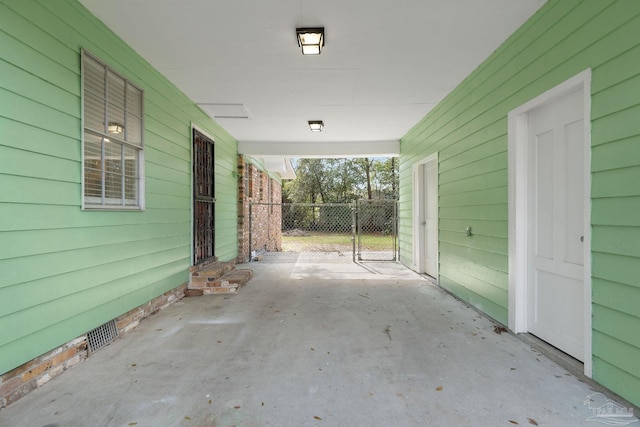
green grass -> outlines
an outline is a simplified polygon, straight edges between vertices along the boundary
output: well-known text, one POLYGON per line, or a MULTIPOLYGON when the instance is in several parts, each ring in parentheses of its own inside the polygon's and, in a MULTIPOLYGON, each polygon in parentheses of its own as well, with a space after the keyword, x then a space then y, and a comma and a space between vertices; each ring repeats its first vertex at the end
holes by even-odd
MULTIPOLYGON (((310 232, 306 235, 302 236, 282 236, 282 243, 283 251, 305 251, 340 250, 345 251, 352 250, 352 234, 310 232)), ((393 249, 394 239, 389 235, 367 234, 361 236, 362 249, 370 251, 390 251, 393 249)))

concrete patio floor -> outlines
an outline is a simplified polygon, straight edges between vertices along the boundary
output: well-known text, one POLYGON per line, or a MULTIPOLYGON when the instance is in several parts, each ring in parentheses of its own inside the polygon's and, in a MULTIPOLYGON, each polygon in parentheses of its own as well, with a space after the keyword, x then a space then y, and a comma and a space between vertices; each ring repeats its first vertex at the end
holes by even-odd
POLYGON ((558 426, 600 425, 586 420, 594 413, 583 403, 596 390, 509 333, 495 333, 493 323, 416 274, 396 263, 354 264, 349 257, 331 255, 278 254, 239 268, 253 268, 255 277, 235 295, 186 298, 141 323, 137 328, 1 412, 0 426, 155 426, 229 427, 234 426, 558 426))

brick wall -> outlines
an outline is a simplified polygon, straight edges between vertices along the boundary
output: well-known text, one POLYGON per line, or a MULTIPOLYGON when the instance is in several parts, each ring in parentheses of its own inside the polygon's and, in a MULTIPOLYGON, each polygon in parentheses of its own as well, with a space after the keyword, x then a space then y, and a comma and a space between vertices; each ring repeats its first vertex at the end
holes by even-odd
MULTIPOLYGON (((88 357, 87 335, 83 335, 24 364, 0 376, 0 410, 23 397, 31 391, 42 386, 71 367, 82 361, 88 357)), ((178 301, 184 296, 187 285, 183 284, 120 316, 116 320, 119 336, 122 336, 139 324, 141 320, 178 301)))
POLYGON ((119 336, 121 336, 134 328, 144 319, 152 315, 178 301, 184 297, 187 286, 187 284, 185 283, 151 300, 145 304, 139 306, 116 318, 116 328, 117 326, 119 336))
POLYGON ((63 345, 28 362, 0 376, 0 409, 1 409, 18 400, 33 390, 45 384, 53 378, 72 366, 83 360, 87 357, 87 343, 86 336, 82 336, 63 345))
POLYGON ((254 164, 246 163, 243 157, 239 155, 238 170, 238 201, 239 205, 238 212, 238 262, 246 262, 250 260, 252 251, 258 252, 269 251, 280 251, 282 238, 281 230, 282 212, 280 204, 282 195, 281 185, 277 180, 270 178, 268 174, 259 170, 254 164))

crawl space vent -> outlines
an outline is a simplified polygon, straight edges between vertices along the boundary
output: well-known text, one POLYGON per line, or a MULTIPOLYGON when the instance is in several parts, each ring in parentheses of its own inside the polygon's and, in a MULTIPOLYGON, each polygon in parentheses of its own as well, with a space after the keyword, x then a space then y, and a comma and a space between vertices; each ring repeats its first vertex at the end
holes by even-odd
POLYGON ((87 333, 88 350, 91 353, 96 351, 107 345, 116 339, 118 335, 116 324, 114 319, 98 327, 87 333))

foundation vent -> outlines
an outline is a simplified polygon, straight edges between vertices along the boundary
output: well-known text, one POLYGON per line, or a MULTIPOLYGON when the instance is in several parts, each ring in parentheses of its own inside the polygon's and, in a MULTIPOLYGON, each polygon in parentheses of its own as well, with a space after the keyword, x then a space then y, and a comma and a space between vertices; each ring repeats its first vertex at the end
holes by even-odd
POLYGON ((88 348, 89 354, 96 351, 107 345, 116 339, 118 335, 116 324, 114 319, 98 327, 87 333, 87 338, 88 348))

